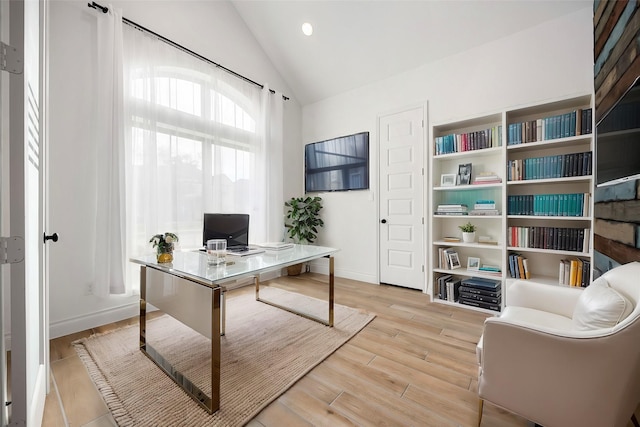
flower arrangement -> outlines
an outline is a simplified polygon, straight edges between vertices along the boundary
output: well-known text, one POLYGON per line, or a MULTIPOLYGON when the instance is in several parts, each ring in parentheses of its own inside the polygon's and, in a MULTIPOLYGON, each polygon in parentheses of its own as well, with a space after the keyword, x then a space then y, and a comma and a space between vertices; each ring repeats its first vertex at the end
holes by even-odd
MULTIPOLYGON (((172 260, 166 261, 161 261, 160 255, 165 254, 169 254, 173 253, 174 243, 179 240, 177 235, 171 232, 167 232, 163 234, 157 234, 152 237, 149 241, 154 246, 152 247, 157 248, 158 260, 160 262, 169 262, 172 260)), ((169 257, 165 257, 164 259, 169 257)))

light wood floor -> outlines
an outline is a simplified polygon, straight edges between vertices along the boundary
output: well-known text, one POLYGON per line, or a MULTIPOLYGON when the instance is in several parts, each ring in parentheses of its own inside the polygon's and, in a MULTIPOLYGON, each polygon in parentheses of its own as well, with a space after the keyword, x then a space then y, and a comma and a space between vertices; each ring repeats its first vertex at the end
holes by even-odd
MULTIPOLYGON (((252 427, 372 425, 407 426, 475 426, 477 421, 477 367, 474 350, 486 315, 474 311, 428 302, 428 297, 418 291, 383 285, 378 286, 345 279, 336 278, 335 299, 337 303, 377 313, 377 317, 357 335, 309 373, 264 410, 248 424, 252 427)), ((139 322, 134 318, 53 340, 51 347, 52 388, 46 402, 43 426, 114 426, 115 422, 71 345, 74 340, 108 330, 139 322)), ((284 277, 264 284, 298 291, 320 298, 326 298, 325 277, 309 274, 296 277, 284 277)), ((523 419, 487 403, 484 407, 483 426, 502 427, 532 425, 523 419)), ((228 297, 254 291, 251 286, 229 292, 228 297)))

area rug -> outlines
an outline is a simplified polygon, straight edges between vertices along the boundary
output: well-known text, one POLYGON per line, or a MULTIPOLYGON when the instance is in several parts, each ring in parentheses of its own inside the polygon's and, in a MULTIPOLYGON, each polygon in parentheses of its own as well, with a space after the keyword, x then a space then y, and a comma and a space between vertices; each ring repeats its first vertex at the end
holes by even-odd
MULTIPOLYGON (((75 348, 119 426, 243 426, 314 367, 335 351, 369 323, 376 316, 337 304, 334 308, 334 327, 330 328, 313 321, 266 304, 255 301, 254 294, 244 294, 227 299, 226 335, 221 338, 221 359, 220 410, 211 415, 205 411, 139 350, 139 329, 137 325, 80 340, 74 343, 75 348)), ((209 341, 167 315, 147 321, 147 340, 198 386, 209 395, 211 385, 206 383, 210 376, 209 341)), ((327 302, 274 288, 268 287, 260 290, 261 297, 325 318, 327 314, 327 302)))

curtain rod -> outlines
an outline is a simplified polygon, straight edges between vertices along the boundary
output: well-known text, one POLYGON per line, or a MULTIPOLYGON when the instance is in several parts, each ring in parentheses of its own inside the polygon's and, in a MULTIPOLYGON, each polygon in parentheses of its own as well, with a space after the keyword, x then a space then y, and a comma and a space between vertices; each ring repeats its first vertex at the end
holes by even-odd
MULTIPOLYGON (((195 57, 203 61, 213 65, 245 81, 264 89, 264 85, 250 79, 211 60, 167 38, 149 29, 126 18, 122 17, 122 21, 126 24, 156 37, 162 41, 195 57)), ((108 7, 103 6, 95 2, 87 3, 87 6, 99 10, 105 13, 109 11, 108 7)), ((289 97, 282 95, 283 100, 289 100, 289 97)), ((270 93, 275 94, 275 90, 269 89, 270 93)))

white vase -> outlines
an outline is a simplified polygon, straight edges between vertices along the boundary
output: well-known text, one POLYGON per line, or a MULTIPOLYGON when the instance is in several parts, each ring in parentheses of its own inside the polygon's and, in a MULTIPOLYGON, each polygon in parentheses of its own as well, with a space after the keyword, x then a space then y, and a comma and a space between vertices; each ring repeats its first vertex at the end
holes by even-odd
POLYGON ((467 243, 471 243, 475 241, 475 232, 463 232, 463 242, 467 243))

